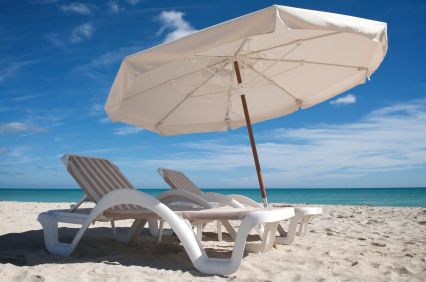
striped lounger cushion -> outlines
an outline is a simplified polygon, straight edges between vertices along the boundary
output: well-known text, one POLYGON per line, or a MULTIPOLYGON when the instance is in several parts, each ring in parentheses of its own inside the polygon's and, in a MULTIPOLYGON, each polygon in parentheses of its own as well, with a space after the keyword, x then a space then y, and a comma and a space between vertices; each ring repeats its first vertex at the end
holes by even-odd
MULTIPOLYGON (((135 189, 133 185, 128 180, 121 172, 118 167, 114 165, 111 161, 105 159, 81 156, 77 155, 68 155, 68 161, 69 159, 67 170, 85 192, 89 199, 96 203, 109 192, 119 189, 135 189)), ((111 209, 115 210, 129 210, 140 209, 138 206, 126 204, 124 205, 119 205, 111 209)))
POLYGON ((174 189, 187 191, 191 193, 196 195, 200 195, 203 193, 186 175, 179 171, 163 168, 161 168, 163 175, 164 180, 174 189))

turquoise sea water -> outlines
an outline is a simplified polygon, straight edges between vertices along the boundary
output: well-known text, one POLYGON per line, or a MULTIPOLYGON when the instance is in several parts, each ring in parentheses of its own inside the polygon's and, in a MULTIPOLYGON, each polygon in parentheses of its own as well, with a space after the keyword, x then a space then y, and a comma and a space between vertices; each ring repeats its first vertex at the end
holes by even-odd
MULTIPOLYGON (((386 188, 338 189, 267 189, 269 202, 301 203, 314 204, 362 205, 381 206, 414 207, 426 207, 426 188, 386 188)), ((78 189, 0 189, 0 201, 42 202, 74 202, 79 200, 84 193, 78 189)), ((260 193, 258 189, 205 189, 205 191, 217 192, 227 194, 242 194, 260 202, 260 193)), ((142 191, 154 196, 158 195, 166 189, 143 189, 142 191)))

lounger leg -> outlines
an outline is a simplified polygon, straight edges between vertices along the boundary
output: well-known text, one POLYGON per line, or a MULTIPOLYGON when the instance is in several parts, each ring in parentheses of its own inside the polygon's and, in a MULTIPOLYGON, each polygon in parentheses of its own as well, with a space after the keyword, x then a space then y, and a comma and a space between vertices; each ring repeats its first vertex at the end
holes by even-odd
POLYGON ((195 229, 194 231, 196 235, 201 242, 202 238, 202 224, 201 222, 198 222, 194 223, 194 229, 195 229))
POLYGON ((114 220, 112 220, 111 223, 112 231, 113 239, 116 240, 117 240, 117 231, 116 229, 114 220))
POLYGON ((58 223, 55 217, 46 213, 43 213, 39 215, 38 220, 42 226, 43 228, 45 245, 49 252, 54 253, 56 249, 60 243, 58 239, 58 223))
POLYGON ((278 222, 274 222, 276 223, 266 223, 263 232, 260 243, 256 242, 257 243, 246 243, 245 250, 247 252, 254 253, 258 253, 265 252, 269 250, 273 247, 275 240, 275 233, 277 228, 278 222))
POLYGON ((299 229, 296 235, 299 236, 305 236, 307 232, 308 225, 310 221, 313 216, 309 215, 306 215, 301 221, 299 227, 299 229))
POLYGON ((229 234, 234 241, 236 237, 236 233, 237 234, 235 230, 229 222, 230 221, 224 220, 223 219, 222 223, 229 234))
POLYGON ((222 230, 221 221, 219 220, 216 221, 217 227, 218 241, 222 241, 222 230))
POLYGON ((280 235, 280 236, 285 237, 287 236, 287 233, 282 226, 281 224, 282 223, 278 224, 277 229, 280 235))
POLYGON ((160 224, 159 228, 158 237, 157 243, 160 243, 162 239, 164 228, 164 220, 160 220, 160 224))
POLYGON ((130 229, 124 238, 120 238, 120 241, 126 243, 132 242, 136 240, 136 239, 139 235, 147 221, 148 220, 136 219, 133 223, 130 229))
POLYGON ((58 218, 55 216, 46 212, 47 213, 42 213, 38 216, 38 220, 43 228, 44 235, 44 239, 47 250, 51 253, 63 256, 67 256, 73 252, 80 239, 87 229, 90 223, 84 224, 80 229, 70 244, 61 242, 59 241, 58 230, 58 218))
POLYGON ((289 227, 285 237, 277 237, 277 242, 280 244, 290 244, 293 242, 295 237, 298 224, 301 219, 300 217, 294 216, 295 217, 291 218, 289 227))

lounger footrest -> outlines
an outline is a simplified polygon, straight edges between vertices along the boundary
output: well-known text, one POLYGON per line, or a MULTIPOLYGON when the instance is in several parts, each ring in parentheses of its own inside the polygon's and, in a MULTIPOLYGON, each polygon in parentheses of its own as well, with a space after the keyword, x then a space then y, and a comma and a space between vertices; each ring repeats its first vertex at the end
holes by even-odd
POLYGON ((84 224, 89 214, 90 213, 85 213, 80 211, 79 209, 79 212, 70 212, 66 210, 53 210, 46 212, 39 215, 39 217, 49 215, 50 218, 55 220, 57 222, 73 224, 80 224, 80 225, 84 224))

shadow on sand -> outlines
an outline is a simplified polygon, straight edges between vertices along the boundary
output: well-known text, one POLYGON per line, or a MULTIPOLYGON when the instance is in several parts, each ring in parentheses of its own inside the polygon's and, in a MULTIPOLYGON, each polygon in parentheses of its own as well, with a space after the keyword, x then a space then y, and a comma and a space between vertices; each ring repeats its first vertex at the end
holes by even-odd
MULTIPOLYGON (((45 250, 43 234, 43 230, 33 230, 20 233, 11 233, 0 236, 0 264, 10 263, 16 266, 32 266, 46 264, 57 264, 80 263, 90 262, 95 263, 112 264, 128 266, 142 266, 160 269, 173 270, 190 271, 193 275, 200 276, 205 276, 194 269, 192 264, 184 249, 180 244, 177 236, 165 237, 161 243, 157 243, 157 239, 150 236, 146 230, 143 231, 140 238, 135 242, 127 244, 112 239, 110 228, 100 227, 98 228, 90 228, 86 233, 76 249, 70 257, 64 257, 51 254, 45 250)), ((231 256, 232 246, 227 242, 231 242, 230 236, 224 232, 224 246, 218 246, 214 248, 205 248, 209 257, 222 258, 227 258, 231 256)), ((79 229, 76 228, 59 228, 60 239, 65 242, 70 242, 79 229)), ((218 237, 215 233, 204 232, 202 240, 213 241, 218 237)), ((125 233, 129 228, 118 228, 119 235, 125 233)), ((248 238, 249 241, 256 240, 256 235, 248 238)))

